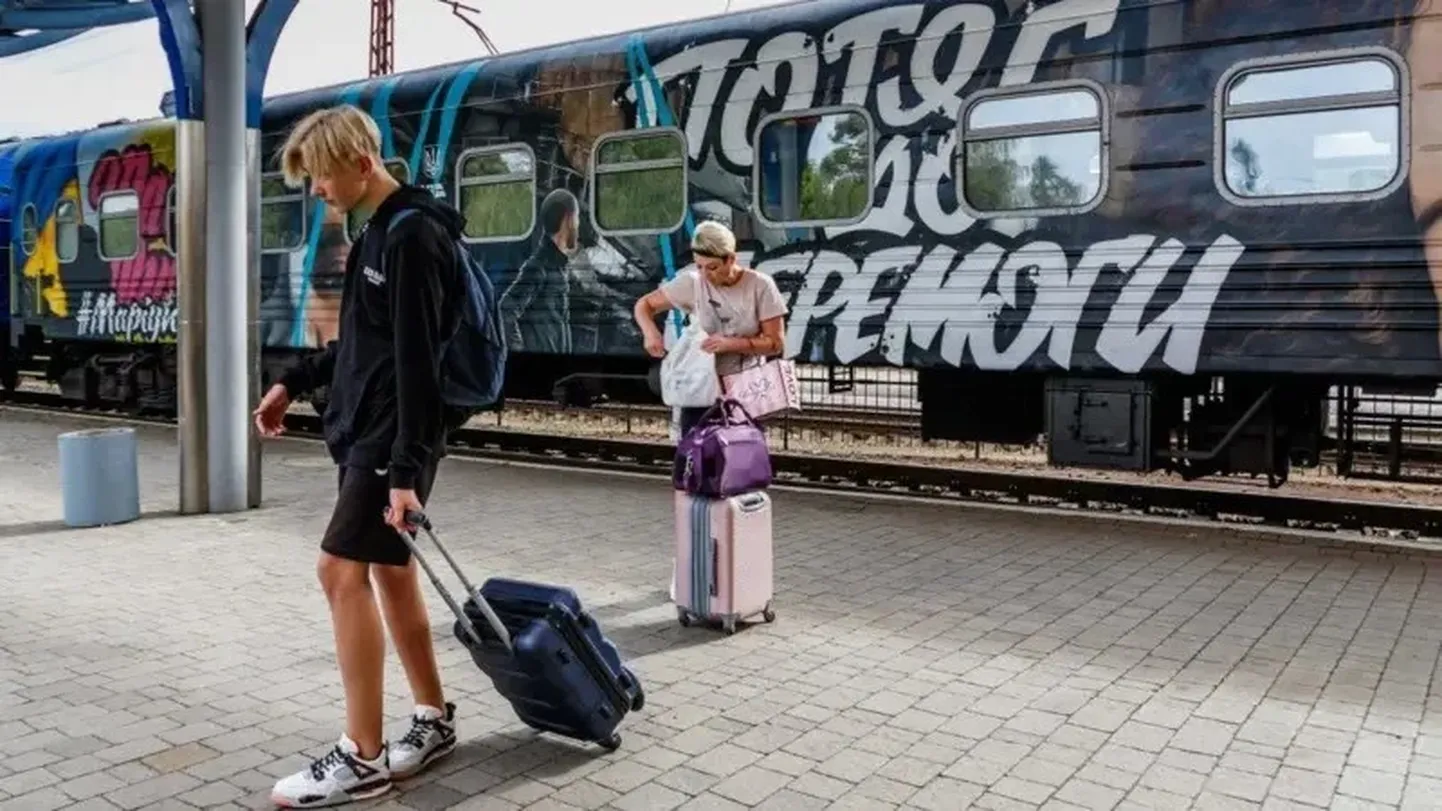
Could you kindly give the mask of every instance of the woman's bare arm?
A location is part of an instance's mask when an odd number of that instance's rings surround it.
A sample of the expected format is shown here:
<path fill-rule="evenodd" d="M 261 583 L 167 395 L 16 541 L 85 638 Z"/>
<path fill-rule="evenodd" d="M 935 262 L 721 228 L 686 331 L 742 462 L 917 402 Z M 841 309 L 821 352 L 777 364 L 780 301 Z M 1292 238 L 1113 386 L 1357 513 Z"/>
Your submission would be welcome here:
<path fill-rule="evenodd" d="M 761 333 L 755 336 L 739 339 L 738 343 L 742 344 L 738 354 L 768 356 L 783 355 L 785 346 L 783 317 L 778 316 L 761 322 Z"/>

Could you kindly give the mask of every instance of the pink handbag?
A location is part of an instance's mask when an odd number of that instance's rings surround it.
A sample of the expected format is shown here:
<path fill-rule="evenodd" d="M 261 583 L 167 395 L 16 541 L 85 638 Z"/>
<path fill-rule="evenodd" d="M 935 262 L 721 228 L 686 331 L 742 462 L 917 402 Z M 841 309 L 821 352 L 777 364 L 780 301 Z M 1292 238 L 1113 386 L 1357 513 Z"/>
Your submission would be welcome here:
<path fill-rule="evenodd" d="M 739 401 L 754 420 L 781 412 L 801 408 L 799 389 L 794 362 L 786 358 L 769 361 L 723 376 L 721 380 L 723 390 L 726 396 Z"/>

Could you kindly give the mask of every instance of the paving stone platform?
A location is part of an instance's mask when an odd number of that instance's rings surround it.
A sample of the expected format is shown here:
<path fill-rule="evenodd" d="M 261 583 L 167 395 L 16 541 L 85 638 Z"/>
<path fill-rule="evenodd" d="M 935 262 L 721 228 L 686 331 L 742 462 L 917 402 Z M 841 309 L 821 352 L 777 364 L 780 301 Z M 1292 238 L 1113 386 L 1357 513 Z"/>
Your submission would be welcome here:
<path fill-rule="evenodd" d="M 1442 691 L 1434 681 L 1442 638 L 1442 589 L 1435 566 L 1415 559 L 1325 553 L 1305 546 L 1246 544 L 1214 531 L 776 491 L 778 620 L 728 636 L 678 625 L 668 598 L 672 494 L 664 480 L 450 460 L 444 464 L 431 514 L 475 580 L 494 573 L 574 584 L 646 683 L 648 705 L 623 726 L 624 744 L 614 755 L 532 733 L 518 724 L 451 636 L 446 607 L 426 587 L 449 697 L 459 702 L 461 748 L 431 772 L 364 806 L 379 809 L 686 809 L 903 809 L 1442 808 Z M 121 527 L 70 531 L 60 523 L 55 436 L 94 421 L 0 410 L 0 809 L 265 808 L 271 784 L 334 742 L 344 715 L 326 607 L 315 578 L 316 545 L 333 499 L 335 476 L 317 444 L 268 443 L 265 508 L 236 516 L 178 517 L 174 430 L 141 427 L 144 519 Z M 393 652 L 387 670 L 389 728 L 399 730 L 411 704 Z"/>

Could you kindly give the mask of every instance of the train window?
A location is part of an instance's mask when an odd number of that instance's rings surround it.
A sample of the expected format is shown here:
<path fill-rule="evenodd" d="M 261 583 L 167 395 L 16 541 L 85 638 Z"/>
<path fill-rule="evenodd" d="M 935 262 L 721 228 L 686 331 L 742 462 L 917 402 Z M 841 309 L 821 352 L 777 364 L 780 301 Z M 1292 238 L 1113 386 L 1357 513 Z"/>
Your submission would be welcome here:
<path fill-rule="evenodd" d="M 463 238 L 470 242 L 492 242 L 518 240 L 531 234 L 536 220 L 536 163 L 533 151 L 525 143 L 493 147 L 482 147 L 466 150 L 459 156 L 456 182 L 457 204 L 465 219 Z"/>
<path fill-rule="evenodd" d="M 33 255 L 37 249 L 39 238 L 39 227 L 37 213 L 33 205 L 28 204 L 22 209 L 21 228 L 21 250 L 27 256 Z"/>
<path fill-rule="evenodd" d="M 404 184 L 409 183 L 410 175 L 409 166 L 403 159 L 394 158 L 385 161 L 383 165 L 389 174 L 398 182 Z M 358 211 L 354 210 L 347 213 L 347 237 L 353 243 L 367 219 L 361 217 Z"/>
<path fill-rule="evenodd" d="M 139 230 L 139 197 L 135 191 L 123 191 L 106 194 L 100 198 L 98 211 L 99 257 L 105 261 L 113 261 L 131 258 L 138 254 L 140 245 Z"/>
<path fill-rule="evenodd" d="M 1406 86 L 1400 63 L 1381 51 L 1368 49 L 1318 58 L 1252 61 L 1237 66 L 1220 82 L 1216 164 L 1220 191 L 1232 202 L 1244 205 L 1334 201 L 1340 199 L 1369 199 L 1390 193 L 1404 178 L 1401 133 L 1405 132 L 1403 90 Z"/>
<path fill-rule="evenodd" d="M 166 201 L 166 225 L 167 229 L 165 241 L 168 251 L 174 256 L 178 256 L 178 247 L 176 243 L 176 235 L 178 234 L 177 205 L 178 186 L 173 184 L 168 191 Z"/>
<path fill-rule="evenodd" d="M 1099 202 L 1103 196 L 1106 134 L 1103 94 L 1090 86 L 1070 82 L 1042 87 L 1033 84 L 1024 90 L 985 91 L 974 94 L 962 114 L 960 168 L 963 205 L 977 216 L 1076 214 Z"/>
<path fill-rule="evenodd" d="M 686 216 L 688 191 L 686 141 L 679 130 L 668 128 L 650 128 L 610 134 L 597 139 L 592 160 L 593 179 L 591 209 L 594 224 L 600 233 L 611 235 L 632 235 L 669 233 L 682 225 Z"/>
<path fill-rule="evenodd" d="M 68 263 L 75 261 L 79 252 L 79 227 L 81 219 L 77 201 L 70 197 L 62 197 L 57 201 L 54 214 L 56 233 L 56 252 L 58 263 Z"/>
<path fill-rule="evenodd" d="M 760 220 L 771 225 L 803 226 L 848 224 L 862 220 L 871 209 L 874 156 L 873 133 L 869 115 L 860 108 L 842 107 L 775 114 L 759 121 L 753 185 Z"/>
<path fill-rule="evenodd" d="M 306 236 L 307 202 L 304 191 L 287 187 L 281 173 L 262 175 L 260 193 L 261 200 L 260 239 L 262 253 L 291 252 L 298 249 L 304 244 Z"/>

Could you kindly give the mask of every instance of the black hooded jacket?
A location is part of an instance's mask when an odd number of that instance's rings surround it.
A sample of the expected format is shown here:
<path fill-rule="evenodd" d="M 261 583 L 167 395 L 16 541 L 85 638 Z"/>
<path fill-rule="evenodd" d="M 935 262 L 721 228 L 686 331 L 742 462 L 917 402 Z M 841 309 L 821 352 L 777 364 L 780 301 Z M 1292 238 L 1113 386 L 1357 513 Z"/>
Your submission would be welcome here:
<path fill-rule="evenodd" d="M 452 333 L 460 312 L 454 304 L 464 292 L 454 246 L 465 220 L 457 210 L 417 186 L 402 186 L 382 203 L 353 243 L 347 260 L 337 339 L 287 372 L 281 380 L 292 399 L 329 384 L 330 395 L 323 421 L 328 449 L 338 465 L 388 470 L 392 488 L 411 489 L 424 464 L 444 455 L 447 411 L 441 398 L 440 378 L 443 343 Z M 418 209 L 386 234 L 388 223 L 399 210 Z"/>

